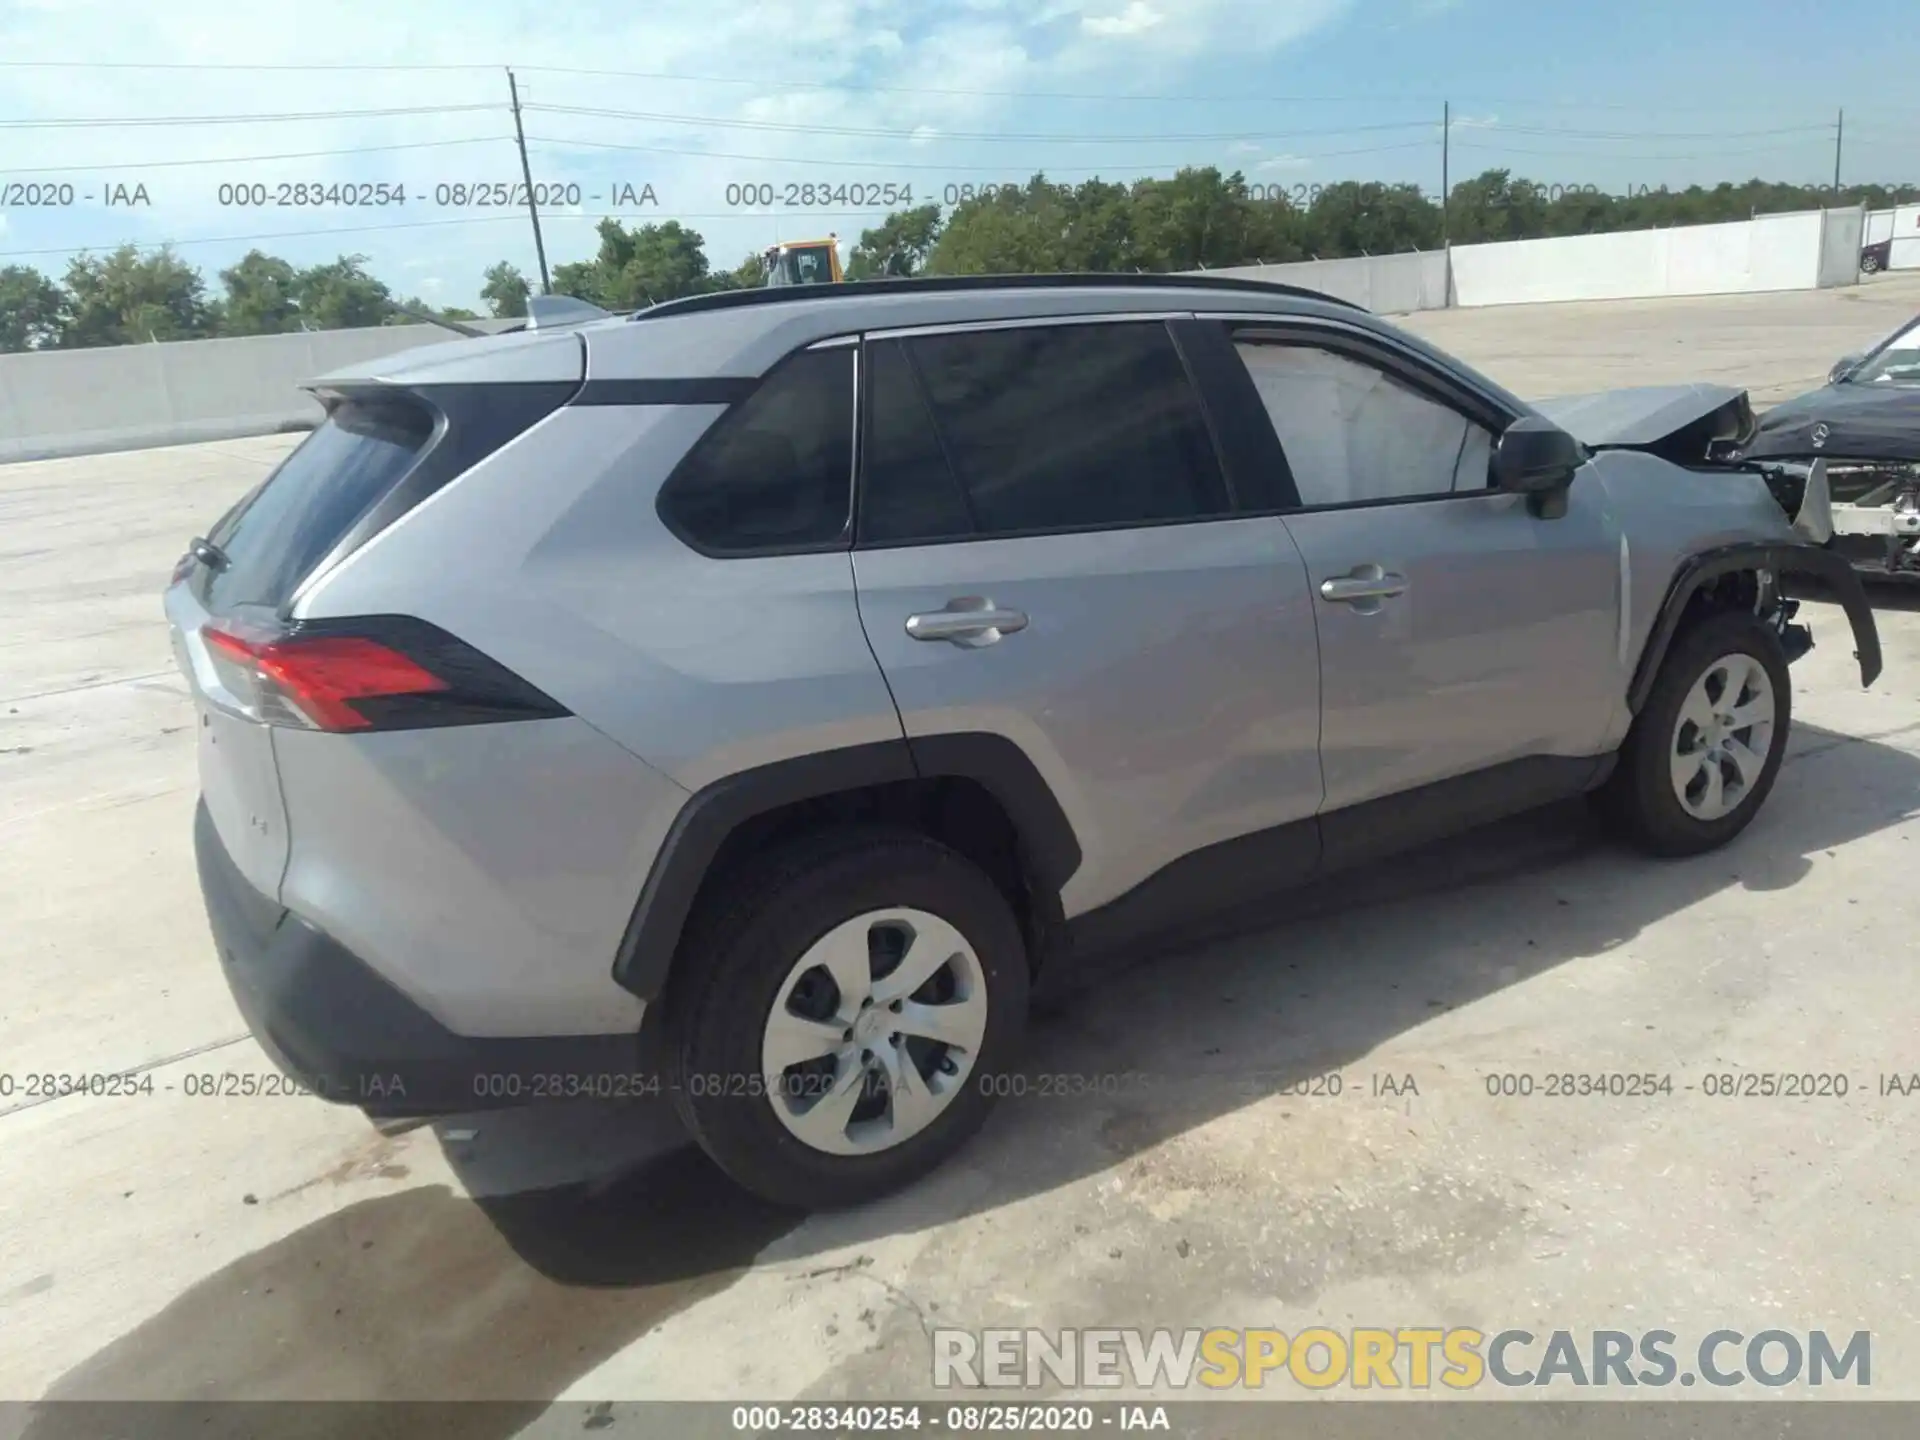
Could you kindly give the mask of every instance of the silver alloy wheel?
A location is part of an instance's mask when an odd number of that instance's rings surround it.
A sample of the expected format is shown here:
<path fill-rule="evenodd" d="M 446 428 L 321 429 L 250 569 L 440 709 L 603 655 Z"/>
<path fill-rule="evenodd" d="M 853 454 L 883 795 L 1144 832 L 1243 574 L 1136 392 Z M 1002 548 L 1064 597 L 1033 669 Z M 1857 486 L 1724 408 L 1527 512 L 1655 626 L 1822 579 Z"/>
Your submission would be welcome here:
<path fill-rule="evenodd" d="M 929 912 L 903 907 L 867 912 L 833 927 L 797 960 L 781 986 L 764 1028 L 762 1067 L 772 1108 L 786 1129 L 815 1151 L 839 1155 L 869 1154 L 897 1145 L 926 1129 L 960 1095 L 974 1067 L 989 1016 L 984 972 L 975 950 L 954 926 Z"/>
<path fill-rule="evenodd" d="M 1773 747 L 1776 706 L 1771 678 L 1759 660 L 1742 652 L 1723 656 L 1707 666 L 1688 694 L 1677 719 L 1671 747 L 1671 779 L 1677 797 L 1688 814 L 1701 821 L 1717 821 L 1739 808 L 1757 785 Z"/>

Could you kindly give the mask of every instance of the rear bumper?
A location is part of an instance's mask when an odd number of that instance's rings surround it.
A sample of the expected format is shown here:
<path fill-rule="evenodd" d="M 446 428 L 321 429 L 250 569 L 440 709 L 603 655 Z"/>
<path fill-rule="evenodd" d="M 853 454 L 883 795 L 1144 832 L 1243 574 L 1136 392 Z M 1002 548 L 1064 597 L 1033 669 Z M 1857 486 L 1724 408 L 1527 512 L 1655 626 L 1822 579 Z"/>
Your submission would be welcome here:
<path fill-rule="evenodd" d="M 510 1038 L 472 1038 L 451 1032 L 337 941 L 257 890 L 234 865 L 203 801 L 196 809 L 194 835 L 197 866 L 212 935 L 228 985 L 253 1035 L 281 1068 L 322 1099 L 358 1106 L 374 1117 L 424 1116 L 576 1098 L 627 1098 L 658 1089 L 658 1081 L 641 1074 L 639 1041 L 635 1034 Z"/>

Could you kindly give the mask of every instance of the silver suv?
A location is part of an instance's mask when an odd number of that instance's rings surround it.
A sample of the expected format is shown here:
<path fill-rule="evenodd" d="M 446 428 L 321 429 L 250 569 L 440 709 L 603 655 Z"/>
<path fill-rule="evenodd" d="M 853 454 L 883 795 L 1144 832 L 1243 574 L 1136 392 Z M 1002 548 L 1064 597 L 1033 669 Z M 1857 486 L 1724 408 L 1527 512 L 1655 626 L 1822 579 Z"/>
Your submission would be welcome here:
<path fill-rule="evenodd" d="M 1562 407 L 1581 439 L 1467 367 L 1358 308 L 1299 290 L 1201 277 L 1049 277 L 877 282 L 717 295 L 417 350 L 315 383 L 328 420 L 184 556 L 165 604 L 199 711 L 198 866 L 231 989 L 263 1046 L 316 1092 L 382 1114 L 429 1114 L 576 1096 L 669 1093 L 698 1140 L 737 1181 L 776 1201 L 812 1208 L 860 1201 L 927 1172 L 980 1125 L 1015 1053 L 1033 983 L 1067 959 L 1259 912 L 1286 886 L 1529 807 L 1587 791 L 1628 838 L 1667 856 L 1723 845 L 1752 820 L 1779 770 L 1791 713 L 1787 664 L 1812 642 L 1782 581 L 1812 571 L 1846 603 L 1865 684 L 1881 665 L 1872 616 L 1848 567 L 1800 535 L 1763 475 L 1724 459 L 1753 416 L 1710 388 L 1617 394 Z"/>

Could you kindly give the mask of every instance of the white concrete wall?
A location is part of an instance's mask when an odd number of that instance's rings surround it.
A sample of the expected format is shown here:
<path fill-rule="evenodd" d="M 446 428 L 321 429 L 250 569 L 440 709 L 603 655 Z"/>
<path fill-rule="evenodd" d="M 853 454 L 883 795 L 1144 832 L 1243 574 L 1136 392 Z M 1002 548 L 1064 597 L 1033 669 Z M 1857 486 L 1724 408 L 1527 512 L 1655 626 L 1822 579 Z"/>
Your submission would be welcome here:
<path fill-rule="evenodd" d="M 1866 212 L 1863 206 L 1827 209 L 1822 214 L 1822 228 L 1817 280 L 1820 289 L 1859 284 L 1859 256 L 1864 241 Z"/>
<path fill-rule="evenodd" d="M 302 383 L 343 365 L 449 339 L 447 330 L 426 324 L 0 355 L 0 462 L 97 453 L 263 434 L 309 426 L 320 418 L 320 407 L 299 388 Z"/>
<path fill-rule="evenodd" d="M 1753 292 L 1816 288 L 1820 272 L 1822 212 L 1814 211 L 1712 225 L 1460 246 L 1453 249 L 1454 298 L 1459 306 Z"/>
<path fill-rule="evenodd" d="M 1204 273 L 1236 276 L 1315 289 L 1358 304 L 1377 314 L 1390 315 L 1444 308 L 1448 305 L 1448 273 L 1445 252 L 1435 251 L 1227 268 Z"/>

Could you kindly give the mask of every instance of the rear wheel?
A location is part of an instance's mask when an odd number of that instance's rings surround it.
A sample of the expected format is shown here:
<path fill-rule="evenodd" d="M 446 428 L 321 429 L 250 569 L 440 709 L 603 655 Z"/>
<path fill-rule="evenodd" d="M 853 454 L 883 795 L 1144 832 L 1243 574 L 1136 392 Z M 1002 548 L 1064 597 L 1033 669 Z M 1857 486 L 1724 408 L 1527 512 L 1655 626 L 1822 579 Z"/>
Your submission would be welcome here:
<path fill-rule="evenodd" d="M 1752 613 L 1728 611 L 1708 616 L 1676 637 L 1600 798 L 1602 811 L 1629 840 L 1652 853 L 1675 856 L 1699 853 L 1727 843 L 1751 822 L 1773 785 L 1784 754 L 1791 718 L 1791 693 L 1786 660 L 1777 632 Z"/>
<path fill-rule="evenodd" d="M 813 1210 L 858 1203 L 902 1186 L 935 1168 L 979 1127 L 1026 1016 L 1028 970 L 1020 929 L 1006 900 L 979 868 L 937 842 L 910 832 L 864 831 L 808 840 L 737 876 L 688 941 L 669 1005 L 671 1079 L 676 1104 L 697 1141 L 734 1180 L 775 1203 Z"/>

